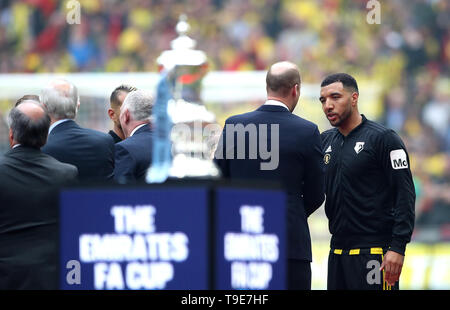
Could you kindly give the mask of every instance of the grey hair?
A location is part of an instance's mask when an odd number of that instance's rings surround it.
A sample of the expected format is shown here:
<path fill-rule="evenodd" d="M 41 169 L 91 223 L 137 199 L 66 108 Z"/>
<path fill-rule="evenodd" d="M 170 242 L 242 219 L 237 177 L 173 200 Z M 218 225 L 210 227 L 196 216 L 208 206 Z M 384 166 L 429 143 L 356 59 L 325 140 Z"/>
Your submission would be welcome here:
<path fill-rule="evenodd" d="M 128 109 L 133 120 L 139 121 L 143 121 L 150 120 L 152 114 L 152 110 L 154 103 L 153 97 L 149 91 L 141 90 L 137 90 L 129 93 L 126 97 L 122 105 L 122 110 Z"/>
<path fill-rule="evenodd" d="M 58 80 L 43 89 L 41 92 L 40 100 L 47 108 L 49 115 L 56 119 L 66 119 L 64 118 L 73 119 L 76 117 L 79 99 L 77 87 L 71 83 L 65 80 Z M 69 87 L 67 91 L 63 89 L 56 86 L 56 83 L 62 84 L 67 83 Z"/>

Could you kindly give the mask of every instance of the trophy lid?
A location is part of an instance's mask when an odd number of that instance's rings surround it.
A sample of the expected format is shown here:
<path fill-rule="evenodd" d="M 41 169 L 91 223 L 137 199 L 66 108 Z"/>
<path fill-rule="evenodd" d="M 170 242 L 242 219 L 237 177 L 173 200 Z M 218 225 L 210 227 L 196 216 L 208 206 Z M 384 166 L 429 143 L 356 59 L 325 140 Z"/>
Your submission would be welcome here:
<path fill-rule="evenodd" d="M 157 62 L 165 68 L 169 70 L 176 66 L 200 66 L 206 63 L 207 59 L 206 55 L 203 51 L 194 49 L 196 45 L 196 41 L 192 39 L 185 34 L 190 30 L 190 26 L 187 22 L 187 16 L 183 14 L 179 16 L 179 20 L 176 26 L 176 30 L 179 36 L 171 42 L 171 50 L 164 51 L 158 58 Z"/>

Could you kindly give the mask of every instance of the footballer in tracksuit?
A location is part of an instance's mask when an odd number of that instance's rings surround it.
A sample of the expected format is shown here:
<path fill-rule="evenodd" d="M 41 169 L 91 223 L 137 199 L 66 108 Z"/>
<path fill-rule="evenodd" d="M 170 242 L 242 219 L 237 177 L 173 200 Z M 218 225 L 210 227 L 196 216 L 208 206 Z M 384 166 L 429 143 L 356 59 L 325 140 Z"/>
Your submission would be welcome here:
<path fill-rule="evenodd" d="M 326 196 L 325 211 L 329 221 L 329 229 L 332 235 L 328 266 L 327 289 L 361 289 L 390 290 L 398 289 L 398 283 L 404 260 L 406 244 L 410 241 L 414 225 L 415 190 L 411 173 L 409 159 L 405 146 L 400 138 L 395 132 L 367 119 L 359 113 L 357 104 L 359 93 L 357 84 L 354 78 L 344 73 L 329 75 L 321 84 L 320 99 L 324 113 L 330 123 L 334 128 L 321 133 L 326 174 Z"/>

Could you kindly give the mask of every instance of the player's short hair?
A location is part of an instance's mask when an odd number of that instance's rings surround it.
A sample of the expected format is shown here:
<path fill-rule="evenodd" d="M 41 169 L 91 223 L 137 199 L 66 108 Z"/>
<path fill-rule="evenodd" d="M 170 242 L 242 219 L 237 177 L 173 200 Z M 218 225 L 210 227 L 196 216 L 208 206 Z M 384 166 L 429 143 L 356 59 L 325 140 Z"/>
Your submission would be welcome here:
<path fill-rule="evenodd" d="M 122 103 L 119 99 L 118 97 L 121 92 L 124 92 L 129 93 L 133 91 L 136 91 L 137 89 L 136 87 L 125 84 L 122 84 L 114 89 L 110 96 L 110 104 L 113 105 L 118 106 L 120 107 Z"/>
<path fill-rule="evenodd" d="M 324 87 L 333 83 L 337 82 L 341 82 L 346 89 L 359 94 L 359 91 L 357 83 L 354 77 L 346 73 L 335 73 L 337 74 L 332 74 L 328 76 L 322 81 L 321 86 L 322 87 Z"/>

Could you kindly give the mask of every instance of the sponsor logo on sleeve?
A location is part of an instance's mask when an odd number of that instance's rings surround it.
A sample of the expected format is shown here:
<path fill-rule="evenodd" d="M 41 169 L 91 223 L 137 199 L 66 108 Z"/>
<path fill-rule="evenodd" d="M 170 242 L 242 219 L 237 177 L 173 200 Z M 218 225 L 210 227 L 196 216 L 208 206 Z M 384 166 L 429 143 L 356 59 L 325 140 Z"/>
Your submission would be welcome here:
<path fill-rule="evenodd" d="M 406 152 L 402 149 L 398 149 L 390 152 L 390 157 L 392 168 L 396 170 L 401 169 L 406 169 L 408 168 L 408 164 Z"/>

